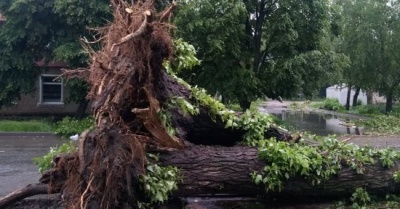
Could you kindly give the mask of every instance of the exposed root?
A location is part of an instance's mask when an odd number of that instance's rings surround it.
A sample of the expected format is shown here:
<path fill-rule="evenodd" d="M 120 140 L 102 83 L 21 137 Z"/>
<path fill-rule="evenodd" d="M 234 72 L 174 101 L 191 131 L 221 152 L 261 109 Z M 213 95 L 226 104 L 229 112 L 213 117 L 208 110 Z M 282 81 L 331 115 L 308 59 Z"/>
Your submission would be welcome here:
<path fill-rule="evenodd" d="M 185 146 L 182 140 L 174 136 L 170 136 L 157 115 L 166 99 L 157 96 L 153 81 L 165 75 L 162 66 L 163 61 L 172 57 L 172 43 L 168 32 L 169 26 L 161 22 L 171 15 L 176 2 L 159 15 L 156 14 L 152 1 L 136 1 L 132 6 L 122 0 L 112 0 L 111 4 L 114 10 L 114 21 L 104 28 L 95 29 L 98 38 L 90 43 L 85 37 L 81 41 L 91 57 L 91 63 L 89 69 L 81 69 L 63 72 L 68 77 L 84 77 L 92 86 L 87 96 L 92 102 L 92 109 L 95 119 L 95 131 L 85 132 L 80 139 L 78 153 L 65 160 L 58 159 L 55 170 L 50 174 L 63 176 L 65 184 L 62 190 L 68 208 L 135 208 L 136 201 L 140 199 L 137 186 L 139 176 L 145 172 L 144 165 L 146 161 L 145 147 L 152 146 L 168 149 L 177 149 Z M 102 44 L 101 51 L 94 51 L 89 44 Z"/>
<path fill-rule="evenodd" d="M 80 203 L 81 209 L 83 209 L 87 208 L 87 200 L 86 202 L 84 196 L 85 198 L 85 196 L 88 192 L 93 180 L 94 180 L 94 177 L 92 177 L 89 181 L 87 186 L 85 190 L 81 196 L 80 201 Z M 88 199 L 87 197 L 86 199 Z"/>
<path fill-rule="evenodd" d="M 62 77 L 69 78 L 67 79 L 78 78 L 83 79 L 87 81 L 89 80 L 89 77 L 90 73 L 89 69 L 85 68 L 80 68 L 72 70 L 70 69 L 61 69 L 61 70 L 63 74 L 55 79 L 58 79 Z"/>
<path fill-rule="evenodd" d="M 212 137 L 221 137 L 221 145 L 231 146 L 242 139 L 243 130 L 225 130 L 225 124 L 217 123 L 210 118 L 205 108 L 201 108 L 202 114 L 194 116 L 185 116 L 179 107 L 170 110 L 172 126 L 176 127 L 176 135 L 170 136 L 164 122 L 159 118 L 160 110 L 165 107 L 173 96 L 181 96 L 189 99 L 190 95 L 189 89 L 181 85 L 164 71 L 162 64 L 166 59 L 171 59 L 173 55 L 171 38 L 168 32 L 172 27 L 164 21 L 170 18 L 176 5 L 175 1 L 163 12 L 157 14 L 154 8 L 152 0 L 135 0 L 131 6 L 125 0 L 111 0 L 111 4 L 114 11 L 114 21 L 105 27 L 94 30 L 97 32 L 95 41 L 90 42 L 86 39 L 81 40 L 90 57 L 90 65 L 88 69 L 82 68 L 63 72 L 66 77 L 78 77 L 83 78 L 89 83 L 91 87 L 87 97 L 92 103 L 92 111 L 95 119 L 94 130 L 84 132 L 79 139 L 79 147 L 76 153 L 59 156 L 54 159 L 54 168 L 45 174 L 40 181 L 49 185 L 49 191 L 60 191 L 68 209 L 85 208 L 105 209 L 122 208 L 136 208 L 138 201 L 147 200 L 139 189 L 139 176 L 145 174 L 146 149 L 170 151 L 184 148 L 190 144 L 183 139 L 191 138 L 191 143 L 216 144 Z M 299 140 L 277 129 L 267 131 L 266 136 L 281 138 L 285 140 Z M 101 51 L 94 51 L 90 44 L 102 45 Z"/>
<path fill-rule="evenodd" d="M 175 9 L 177 5 L 177 4 L 176 0 L 173 0 L 171 4 L 161 15 L 159 19 L 161 23 L 162 22 L 166 20 L 167 18 L 168 20 L 169 21 L 172 15 L 172 13 Z"/>
<path fill-rule="evenodd" d="M 32 185 L 30 184 L 23 188 L 17 190 L 1 198 L 0 199 L 0 208 L 5 208 L 18 201 L 22 200 L 27 197 L 34 196 L 32 195 L 46 194 L 55 192 L 59 192 L 57 191 L 49 191 L 49 185 L 40 183 L 38 184 L 34 184 Z"/>
<path fill-rule="evenodd" d="M 144 19 L 142 23 L 138 29 L 134 32 L 123 37 L 121 39 L 118 43 L 113 44 L 111 48 L 111 52 L 113 52 L 114 47 L 122 44 L 127 42 L 140 35 L 144 32 L 145 29 L 147 24 L 149 23 L 148 20 L 149 19 L 148 16 L 151 16 L 151 12 L 149 10 L 145 10 L 147 11 L 143 12 Z"/>
<path fill-rule="evenodd" d="M 81 41 L 82 42 L 86 44 L 95 44 L 100 42 L 106 37 L 102 37 L 96 40 L 92 41 L 88 41 L 86 37 L 84 37 L 80 39 Z"/>

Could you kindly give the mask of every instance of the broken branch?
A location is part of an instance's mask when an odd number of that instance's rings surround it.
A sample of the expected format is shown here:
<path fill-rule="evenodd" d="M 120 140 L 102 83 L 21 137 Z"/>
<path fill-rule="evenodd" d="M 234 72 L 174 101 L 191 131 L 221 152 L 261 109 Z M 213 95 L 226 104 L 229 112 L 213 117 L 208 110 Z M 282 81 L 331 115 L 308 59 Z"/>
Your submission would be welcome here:
<path fill-rule="evenodd" d="M 120 45 L 129 41 L 136 37 L 144 32 L 146 26 L 148 21 L 148 16 L 151 16 L 151 12 L 149 10 L 145 10 L 147 11 L 143 12 L 144 19 L 142 23 L 138 29 L 136 31 L 121 38 L 120 42 L 113 44 L 111 48 L 111 52 L 113 52 L 114 47 Z"/>

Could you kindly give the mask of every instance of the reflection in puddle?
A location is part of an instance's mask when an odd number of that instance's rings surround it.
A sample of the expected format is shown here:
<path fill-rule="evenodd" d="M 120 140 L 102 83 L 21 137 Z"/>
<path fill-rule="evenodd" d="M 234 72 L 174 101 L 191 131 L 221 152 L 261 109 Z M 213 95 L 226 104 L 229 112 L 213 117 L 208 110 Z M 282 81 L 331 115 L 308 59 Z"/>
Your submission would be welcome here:
<path fill-rule="evenodd" d="M 336 116 L 331 114 L 315 113 L 311 112 L 295 111 L 289 111 L 285 110 L 280 113 L 274 113 L 275 116 L 293 126 L 297 129 L 301 131 L 307 131 L 314 134 L 321 135 L 325 136 L 331 134 L 338 134 L 336 135 L 348 134 L 363 135 L 363 127 L 356 127 L 352 120 L 347 118 L 340 118 Z"/>

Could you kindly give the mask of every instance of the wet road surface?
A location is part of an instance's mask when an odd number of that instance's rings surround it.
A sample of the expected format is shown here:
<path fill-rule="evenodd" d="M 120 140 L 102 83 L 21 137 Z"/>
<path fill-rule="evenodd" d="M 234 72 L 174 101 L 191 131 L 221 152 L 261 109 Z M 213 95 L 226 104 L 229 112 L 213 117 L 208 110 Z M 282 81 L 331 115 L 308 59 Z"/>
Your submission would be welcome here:
<path fill-rule="evenodd" d="M 58 146 L 67 141 L 48 133 L 25 133 L 21 134 L 15 133 L 0 133 L 0 198 L 19 188 L 26 186 L 28 184 L 38 183 L 38 180 L 41 176 L 33 162 L 33 157 L 40 157 L 47 153 L 50 147 Z"/>

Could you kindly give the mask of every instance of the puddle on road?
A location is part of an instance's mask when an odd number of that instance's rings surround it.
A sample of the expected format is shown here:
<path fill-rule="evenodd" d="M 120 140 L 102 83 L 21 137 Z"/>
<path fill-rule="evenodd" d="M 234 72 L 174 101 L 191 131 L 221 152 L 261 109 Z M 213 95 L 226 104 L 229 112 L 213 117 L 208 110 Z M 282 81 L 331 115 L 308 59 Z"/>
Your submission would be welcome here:
<path fill-rule="evenodd" d="M 295 128 L 300 131 L 307 131 L 311 133 L 324 136 L 332 134 L 341 135 L 345 134 L 360 135 L 364 134 L 364 128 L 355 126 L 354 121 L 348 118 L 339 117 L 332 114 L 316 113 L 312 112 L 296 111 L 292 111 L 284 110 L 280 113 L 272 113 L 277 117 Z"/>

